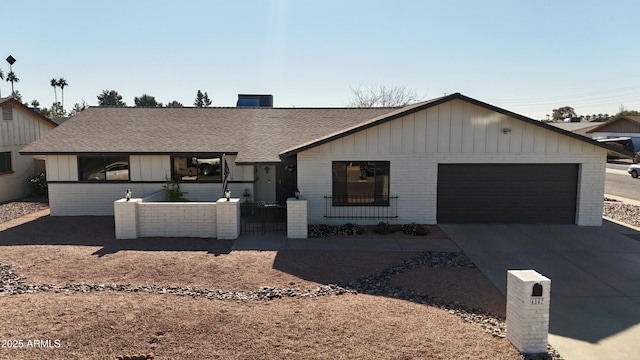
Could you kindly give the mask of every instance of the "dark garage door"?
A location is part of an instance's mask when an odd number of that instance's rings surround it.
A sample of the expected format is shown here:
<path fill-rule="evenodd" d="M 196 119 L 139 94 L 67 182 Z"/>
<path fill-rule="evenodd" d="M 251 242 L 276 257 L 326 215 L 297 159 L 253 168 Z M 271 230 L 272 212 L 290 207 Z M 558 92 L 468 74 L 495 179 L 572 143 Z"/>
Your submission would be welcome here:
<path fill-rule="evenodd" d="M 437 222 L 442 223 L 556 223 L 571 224 L 575 223 L 578 169 L 578 164 L 438 164 Z"/>

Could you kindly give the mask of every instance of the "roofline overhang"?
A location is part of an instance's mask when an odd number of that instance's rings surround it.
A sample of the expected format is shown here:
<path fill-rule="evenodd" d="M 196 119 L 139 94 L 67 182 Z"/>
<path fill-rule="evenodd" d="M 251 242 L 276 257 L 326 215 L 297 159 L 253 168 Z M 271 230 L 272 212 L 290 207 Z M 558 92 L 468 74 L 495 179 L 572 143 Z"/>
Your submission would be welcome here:
<path fill-rule="evenodd" d="M 619 148 L 599 142 L 589 138 L 527 117 L 498 107 L 466 96 L 459 93 L 454 93 L 414 107 L 408 106 L 406 111 L 401 111 L 388 116 L 382 115 L 380 119 L 365 123 L 360 126 L 355 127 L 339 133 L 334 134 L 316 141 L 305 144 L 295 148 L 288 149 L 278 154 L 282 158 L 322 145 L 335 140 L 408 115 L 454 100 L 460 100 L 525 122 L 584 142 L 615 152 L 625 157 L 633 158 L 635 153 L 624 150 L 620 150 Z"/>

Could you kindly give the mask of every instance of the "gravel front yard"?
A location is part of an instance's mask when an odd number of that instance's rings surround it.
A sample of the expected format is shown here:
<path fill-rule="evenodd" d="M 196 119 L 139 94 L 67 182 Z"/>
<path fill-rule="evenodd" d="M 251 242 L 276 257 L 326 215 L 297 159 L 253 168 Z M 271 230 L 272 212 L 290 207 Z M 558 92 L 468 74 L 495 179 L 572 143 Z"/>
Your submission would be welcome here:
<path fill-rule="evenodd" d="M 334 359 L 360 358 L 437 359 L 523 359 L 504 337 L 505 299 L 463 254 L 447 253 L 294 251 L 230 251 L 231 242 L 206 239 L 151 238 L 125 241 L 114 240 L 113 217 L 41 217 L 20 226 L 5 226 L 19 216 L 44 210 L 47 202 L 26 200 L 0 205 L 0 296 L 3 306 L 0 312 L 0 339 L 31 340 L 50 340 L 48 348 L 0 348 L 0 359 L 111 359 L 138 354 L 140 358 L 169 359 L 182 358 L 267 359 L 294 358 Z M 606 201 L 603 215 L 639 226 L 640 207 Z M 539 359 L 562 359 L 551 350 Z"/>

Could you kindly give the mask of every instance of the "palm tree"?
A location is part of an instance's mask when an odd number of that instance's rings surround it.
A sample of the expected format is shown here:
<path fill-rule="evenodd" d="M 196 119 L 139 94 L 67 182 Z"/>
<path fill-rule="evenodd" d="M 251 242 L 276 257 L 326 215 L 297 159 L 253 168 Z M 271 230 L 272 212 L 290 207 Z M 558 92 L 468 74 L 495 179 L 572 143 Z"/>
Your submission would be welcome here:
<path fill-rule="evenodd" d="M 4 80 L 4 74 L 2 70 L 0 68 L 0 80 Z M 0 92 L 0 99 L 1 97 L 1 90 Z"/>
<path fill-rule="evenodd" d="M 14 83 L 19 82 L 19 79 L 13 71 L 10 71 L 7 76 L 6 80 L 7 82 L 11 82 L 12 88 L 12 93 L 14 93 Z"/>
<path fill-rule="evenodd" d="M 57 87 L 58 85 L 61 89 L 62 105 L 62 110 L 64 114 L 64 87 L 68 86 L 68 85 L 67 81 L 63 78 L 60 78 L 57 82 Z"/>
<path fill-rule="evenodd" d="M 56 89 L 58 85 L 58 83 L 57 79 L 53 78 L 52 78 L 50 82 L 51 85 L 54 89 L 55 102 L 57 103 L 57 93 Z"/>

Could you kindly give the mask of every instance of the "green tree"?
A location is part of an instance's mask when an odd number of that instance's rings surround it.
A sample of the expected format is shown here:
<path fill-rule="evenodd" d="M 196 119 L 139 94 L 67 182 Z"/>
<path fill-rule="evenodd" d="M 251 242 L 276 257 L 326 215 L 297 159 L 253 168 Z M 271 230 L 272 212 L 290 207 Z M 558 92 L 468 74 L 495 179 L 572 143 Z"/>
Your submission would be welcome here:
<path fill-rule="evenodd" d="M 52 117 L 61 117 L 65 115 L 64 110 L 63 112 L 62 106 L 60 102 L 54 102 L 49 110 L 51 118 Z"/>
<path fill-rule="evenodd" d="M 53 87 L 54 91 L 54 96 L 56 104 L 58 102 L 57 97 L 57 90 L 56 90 L 58 86 L 58 80 L 54 78 L 53 77 L 50 81 L 50 85 Z"/>
<path fill-rule="evenodd" d="M 209 93 L 205 92 L 203 98 L 203 103 L 204 107 L 209 107 L 212 103 L 213 102 L 209 99 L 208 94 Z"/>
<path fill-rule="evenodd" d="M 72 109 L 72 110 L 69 111 L 68 115 L 70 116 L 74 116 L 78 114 L 80 112 L 84 110 L 90 106 L 88 105 L 83 99 L 81 103 L 75 103 Z"/>
<path fill-rule="evenodd" d="M 16 91 L 12 91 L 12 93 L 11 97 L 20 102 L 21 103 L 23 102 L 22 97 L 18 90 L 14 90 Z"/>
<path fill-rule="evenodd" d="M 0 70 L 0 81 L 3 80 L 4 80 L 5 76 L 3 71 L 2 70 L 1 68 Z M 1 90 L 0 92 L 0 98 L 1 96 Z"/>
<path fill-rule="evenodd" d="M 97 95 L 98 103 L 99 106 L 111 106 L 122 107 L 126 106 L 126 103 L 122 101 L 122 96 L 118 94 L 118 92 L 114 90 L 103 90 L 102 94 Z"/>
<path fill-rule="evenodd" d="M 174 100 L 164 105 L 167 107 L 184 107 L 183 104 L 175 100 Z"/>
<path fill-rule="evenodd" d="M 36 108 L 40 106 L 40 104 L 38 100 L 34 99 L 35 100 L 32 100 L 30 104 L 31 104 L 32 107 Z"/>
<path fill-rule="evenodd" d="M 12 71 L 10 71 L 7 75 L 6 81 L 9 82 L 11 82 L 12 90 L 12 95 L 14 92 L 14 83 L 20 82 L 19 81 L 19 79 L 16 74 Z"/>
<path fill-rule="evenodd" d="M 194 106 L 197 107 L 204 107 L 204 94 L 200 91 L 202 90 L 198 90 L 194 102 Z"/>
<path fill-rule="evenodd" d="M 575 117 L 577 116 L 575 112 L 574 108 L 567 106 L 563 107 L 561 107 L 557 109 L 553 109 L 552 115 L 552 119 L 555 121 L 562 121 L 565 119 Z"/>
<path fill-rule="evenodd" d="M 155 107 L 162 106 L 162 103 L 158 103 L 155 99 L 155 97 L 147 94 L 143 94 L 139 97 L 135 97 L 134 100 L 135 106 L 140 107 Z"/>
<path fill-rule="evenodd" d="M 61 88 L 61 94 L 62 102 L 61 102 L 63 113 L 64 111 L 64 89 L 67 85 L 68 87 L 68 83 L 64 78 L 60 78 L 57 82 L 57 86 Z"/>

